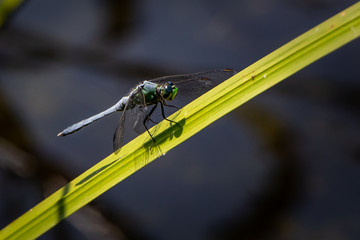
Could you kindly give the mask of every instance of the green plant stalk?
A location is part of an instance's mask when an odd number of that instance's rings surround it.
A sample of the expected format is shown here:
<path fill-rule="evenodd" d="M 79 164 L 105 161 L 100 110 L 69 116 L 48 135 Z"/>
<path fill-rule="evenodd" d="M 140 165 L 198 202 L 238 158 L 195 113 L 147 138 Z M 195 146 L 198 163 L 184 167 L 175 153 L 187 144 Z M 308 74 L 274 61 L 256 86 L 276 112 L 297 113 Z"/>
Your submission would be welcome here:
<path fill-rule="evenodd" d="M 2 27 L 8 18 L 14 11 L 18 9 L 18 8 L 23 1 L 24 0 L 4 0 L 0 1 L 0 27 Z"/>
<path fill-rule="evenodd" d="M 155 126 L 150 130 L 157 141 L 154 145 L 147 133 L 141 135 L 126 145 L 119 151 L 112 154 L 85 172 L 61 189 L 56 192 L 0 231 L 0 239 L 31 239 L 39 236 L 65 218 L 144 166 L 195 134 L 210 124 L 260 93 L 294 73 L 359 36 L 360 32 L 360 3 L 357 3 L 295 39 L 247 68 L 189 104 L 174 114 L 169 118 L 179 123 L 177 125 L 164 121 Z"/>

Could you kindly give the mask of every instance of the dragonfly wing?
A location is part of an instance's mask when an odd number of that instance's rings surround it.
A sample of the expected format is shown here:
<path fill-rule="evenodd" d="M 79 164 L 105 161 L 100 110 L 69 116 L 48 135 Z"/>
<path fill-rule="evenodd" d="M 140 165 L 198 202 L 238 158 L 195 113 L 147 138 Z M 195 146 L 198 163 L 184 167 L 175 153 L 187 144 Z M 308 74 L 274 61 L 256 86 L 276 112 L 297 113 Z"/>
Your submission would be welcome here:
<path fill-rule="evenodd" d="M 116 129 L 113 138 L 113 150 L 116 151 L 122 147 L 123 145 L 124 130 L 125 122 L 125 118 L 126 112 L 125 110 L 123 111 Z"/>
<path fill-rule="evenodd" d="M 170 81 L 175 84 L 178 89 L 178 94 L 175 98 L 173 102 L 177 107 L 176 98 L 182 102 L 178 107 L 182 107 L 183 105 L 188 103 L 211 89 L 225 80 L 231 77 L 237 73 L 235 70 L 229 69 L 223 69 L 221 70 L 215 70 L 211 71 L 188 74 L 177 75 L 161 77 L 150 80 L 149 81 L 159 84 L 163 84 Z"/>
<path fill-rule="evenodd" d="M 122 110 L 121 118 L 120 116 L 119 122 L 116 128 L 113 138 L 113 148 L 114 152 L 118 150 L 123 146 L 124 132 L 126 116 L 128 110 L 127 109 L 132 107 L 132 103 L 134 96 L 134 94 L 131 95 L 130 95 L 126 98 L 127 99 L 123 98 L 122 107 L 120 108 L 118 108 Z M 134 93 L 134 92 L 135 91 L 131 92 Z"/>
<path fill-rule="evenodd" d="M 149 111 L 149 108 L 147 107 L 137 107 L 132 110 L 131 111 L 131 121 L 132 127 L 137 134 L 141 134 L 142 133 L 146 130 L 143 123 L 146 116 Z"/>
<path fill-rule="evenodd" d="M 161 77 L 152 79 L 147 81 L 153 82 L 159 84 L 163 84 L 170 81 L 176 85 L 180 85 L 184 84 L 189 85 L 198 85 L 195 83 L 199 81 L 200 85 L 218 84 L 236 74 L 238 72 L 237 71 L 230 69 L 222 69 L 220 70 L 215 70 L 203 72 L 193 73 L 189 74 L 185 74 L 166 76 Z"/>
<path fill-rule="evenodd" d="M 123 144 L 124 135 L 124 131 L 125 127 L 128 127 L 128 123 L 130 123 L 133 128 L 139 122 L 143 123 L 142 122 L 144 118 L 143 111 L 147 112 L 147 108 L 145 102 L 145 97 L 140 90 L 132 91 L 131 93 L 127 100 L 125 106 L 114 135 L 113 142 L 114 151 L 115 151 L 121 148 Z M 145 131 L 140 131 L 135 131 L 139 134 Z M 139 107 L 141 106 L 142 110 L 141 112 Z"/>

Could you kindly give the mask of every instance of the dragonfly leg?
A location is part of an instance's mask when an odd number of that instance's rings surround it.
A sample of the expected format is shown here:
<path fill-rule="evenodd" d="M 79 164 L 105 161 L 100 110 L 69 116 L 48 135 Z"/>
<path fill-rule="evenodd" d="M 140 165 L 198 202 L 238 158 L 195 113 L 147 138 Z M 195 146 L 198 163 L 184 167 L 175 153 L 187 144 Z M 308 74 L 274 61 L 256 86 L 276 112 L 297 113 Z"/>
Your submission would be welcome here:
<path fill-rule="evenodd" d="M 164 110 L 164 105 L 163 107 L 164 103 L 166 106 L 172 106 L 170 105 L 166 105 L 165 103 L 161 102 L 160 103 L 161 107 L 161 111 L 163 119 L 164 119 L 175 124 L 180 127 L 178 123 L 174 121 L 167 118 L 166 118 Z M 175 107 L 174 105 L 173 107 Z"/>
<path fill-rule="evenodd" d="M 150 120 L 152 121 L 150 117 L 156 108 L 157 106 L 157 102 L 155 105 L 150 111 L 144 119 L 143 122 L 143 124 L 146 130 L 154 142 L 156 142 L 155 140 L 149 131 L 147 126 L 146 123 L 149 119 Z"/>
<path fill-rule="evenodd" d="M 166 106 L 174 108 L 179 109 L 179 107 L 172 105 L 166 104 L 164 100 L 163 104 Z"/>

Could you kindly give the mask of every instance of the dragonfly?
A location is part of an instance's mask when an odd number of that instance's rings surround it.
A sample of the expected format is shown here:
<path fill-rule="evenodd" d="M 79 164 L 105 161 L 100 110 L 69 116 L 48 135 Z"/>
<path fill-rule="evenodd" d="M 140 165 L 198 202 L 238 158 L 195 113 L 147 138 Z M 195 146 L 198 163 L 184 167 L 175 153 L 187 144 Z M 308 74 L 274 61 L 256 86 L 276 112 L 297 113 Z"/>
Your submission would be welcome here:
<path fill-rule="evenodd" d="M 122 113 L 117 127 L 114 134 L 113 141 L 113 150 L 116 151 L 120 149 L 122 145 L 125 125 L 125 117 L 127 112 L 132 112 L 133 126 L 134 130 L 139 133 L 139 124 L 143 126 L 154 142 L 156 142 L 149 130 L 148 126 L 149 122 L 156 124 L 151 118 L 156 108 L 160 105 L 162 119 L 177 124 L 177 123 L 167 118 L 165 112 L 165 107 L 179 108 L 179 106 L 170 105 L 168 102 L 172 101 L 182 105 L 186 104 L 207 91 L 219 83 L 229 78 L 238 72 L 234 70 L 228 69 L 217 70 L 187 74 L 166 76 L 144 81 L 140 83 L 134 88 L 130 92 L 127 96 L 122 97 L 116 104 L 102 112 L 74 124 L 61 131 L 57 136 L 65 136 L 71 134 L 92 123 L 108 115 L 118 111 Z"/>

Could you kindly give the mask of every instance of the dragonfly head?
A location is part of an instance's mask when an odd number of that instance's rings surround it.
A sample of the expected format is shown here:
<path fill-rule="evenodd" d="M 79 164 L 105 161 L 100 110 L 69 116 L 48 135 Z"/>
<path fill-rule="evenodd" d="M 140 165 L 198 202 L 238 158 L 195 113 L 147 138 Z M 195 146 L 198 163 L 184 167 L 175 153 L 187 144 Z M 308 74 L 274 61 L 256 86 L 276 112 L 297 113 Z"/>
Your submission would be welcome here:
<path fill-rule="evenodd" d="M 170 100 L 170 101 L 174 99 L 177 93 L 178 89 L 172 82 L 167 82 L 163 87 L 161 91 L 161 93 L 164 99 L 169 100 Z"/>

